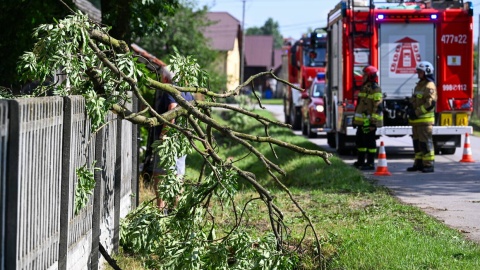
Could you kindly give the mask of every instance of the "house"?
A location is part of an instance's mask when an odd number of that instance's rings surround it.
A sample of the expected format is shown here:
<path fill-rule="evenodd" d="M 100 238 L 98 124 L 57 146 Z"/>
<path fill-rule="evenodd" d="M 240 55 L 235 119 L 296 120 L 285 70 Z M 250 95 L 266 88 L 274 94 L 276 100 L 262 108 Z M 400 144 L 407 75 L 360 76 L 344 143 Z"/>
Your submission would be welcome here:
<path fill-rule="evenodd" d="M 215 59 L 216 69 L 220 74 L 224 74 L 227 78 L 227 82 L 225 90 L 234 90 L 240 83 L 240 73 L 241 63 L 240 59 L 242 32 L 240 21 L 238 20 L 227 12 L 209 12 L 205 15 L 212 24 L 206 27 L 203 33 L 206 38 L 210 40 L 210 44 L 211 48 L 219 53 L 217 59 Z"/>
<path fill-rule="evenodd" d="M 274 49 L 274 64 L 273 68 L 272 68 L 275 75 L 281 78 L 281 73 L 283 70 L 283 56 L 285 53 L 284 49 Z M 282 97 L 283 93 L 283 83 L 279 83 L 274 79 L 270 79 L 266 81 L 270 86 L 273 92 L 272 95 L 276 98 Z M 285 69 L 287 68 L 286 66 Z"/>
<path fill-rule="evenodd" d="M 271 69 L 277 76 L 280 71 L 282 64 L 282 49 L 274 49 L 274 38 L 270 35 L 252 35 L 245 37 L 245 65 L 244 76 L 245 80 L 252 76 L 262 72 L 270 71 Z M 275 80 L 267 76 L 260 76 L 262 77 L 255 78 L 253 82 L 254 89 L 260 92 L 264 97 L 268 98 L 276 95 L 277 84 Z"/>

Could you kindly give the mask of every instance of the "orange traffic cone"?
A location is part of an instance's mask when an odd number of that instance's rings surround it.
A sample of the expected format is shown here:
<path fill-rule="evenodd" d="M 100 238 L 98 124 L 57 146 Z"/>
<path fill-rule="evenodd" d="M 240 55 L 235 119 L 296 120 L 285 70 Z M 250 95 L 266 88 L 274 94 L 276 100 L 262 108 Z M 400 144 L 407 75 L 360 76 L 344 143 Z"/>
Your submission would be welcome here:
<path fill-rule="evenodd" d="M 465 135 L 464 150 L 462 158 L 460 161 L 461 162 L 475 162 L 472 156 L 472 151 L 471 151 L 469 135 L 467 132 Z"/>
<path fill-rule="evenodd" d="M 381 143 L 379 151 L 377 166 L 377 169 L 374 175 L 383 176 L 391 176 L 391 174 L 388 170 L 387 165 L 386 155 L 385 150 L 384 143 L 382 140 Z"/>

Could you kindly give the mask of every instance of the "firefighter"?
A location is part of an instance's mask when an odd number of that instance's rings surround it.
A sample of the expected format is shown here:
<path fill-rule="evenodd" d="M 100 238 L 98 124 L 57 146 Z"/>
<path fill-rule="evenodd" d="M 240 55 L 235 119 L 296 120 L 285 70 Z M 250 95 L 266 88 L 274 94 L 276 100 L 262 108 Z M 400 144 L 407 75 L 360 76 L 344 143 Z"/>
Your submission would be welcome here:
<path fill-rule="evenodd" d="M 434 172 L 434 152 L 432 134 L 433 126 L 435 119 L 434 114 L 437 97 L 437 93 L 433 75 L 434 69 L 433 65 L 430 62 L 422 61 L 417 64 L 416 70 L 419 80 L 414 90 L 413 96 L 410 99 L 410 105 L 407 112 L 409 119 L 409 123 L 412 127 L 412 137 L 415 156 L 414 165 L 407 168 L 407 171 L 421 171 L 425 173 Z"/>
<path fill-rule="evenodd" d="M 383 125 L 383 115 L 381 106 L 383 97 L 381 89 L 378 84 L 377 68 L 373 66 L 368 66 L 363 69 L 363 83 L 358 96 L 353 123 L 353 127 L 357 129 L 356 134 L 357 161 L 352 165 L 361 170 L 374 170 L 375 168 L 374 163 L 377 149 L 376 146 L 376 130 Z"/>

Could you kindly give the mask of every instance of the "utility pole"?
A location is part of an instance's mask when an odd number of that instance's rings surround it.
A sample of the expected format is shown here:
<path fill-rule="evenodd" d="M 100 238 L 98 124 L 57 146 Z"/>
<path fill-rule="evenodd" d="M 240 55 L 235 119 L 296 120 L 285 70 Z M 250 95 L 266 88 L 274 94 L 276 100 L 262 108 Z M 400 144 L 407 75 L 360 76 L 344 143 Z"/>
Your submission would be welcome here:
<path fill-rule="evenodd" d="M 241 42 L 240 61 L 240 83 L 241 85 L 244 81 L 244 63 L 245 55 L 244 57 L 245 49 L 244 47 L 245 45 L 245 4 L 246 0 L 243 0 L 243 4 L 242 21 L 242 38 Z"/>
<path fill-rule="evenodd" d="M 480 117 L 480 107 L 477 103 L 480 101 L 478 97 L 480 97 L 480 90 L 479 92 L 480 86 L 480 34 L 477 38 L 477 74 L 476 83 L 475 81 L 477 87 L 476 88 L 476 92 L 474 88 L 474 100 L 478 101 L 474 103 L 473 113 L 478 117 L 479 115 Z M 480 32 L 480 21 L 478 23 L 479 30 Z M 480 16 L 479 14 L 479 19 L 480 20 Z"/>

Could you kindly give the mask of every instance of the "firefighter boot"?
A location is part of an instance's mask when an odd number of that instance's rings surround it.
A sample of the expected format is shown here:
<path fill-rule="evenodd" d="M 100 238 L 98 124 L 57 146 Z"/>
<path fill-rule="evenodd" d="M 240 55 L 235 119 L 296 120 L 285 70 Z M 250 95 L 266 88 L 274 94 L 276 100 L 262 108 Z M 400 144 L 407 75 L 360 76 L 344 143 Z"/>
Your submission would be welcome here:
<path fill-rule="evenodd" d="M 418 159 L 415 159 L 414 161 L 414 165 L 412 167 L 408 167 L 407 170 L 408 172 L 419 171 L 423 171 L 423 165 L 422 160 Z"/>
<path fill-rule="evenodd" d="M 422 170 L 423 173 L 430 173 L 434 172 L 434 161 L 433 161 L 432 160 L 431 165 L 427 166 L 424 166 Z"/>
<path fill-rule="evenodd" d="M 363 170 L 375 170 L 375 153 L 368 152 L 367 155 L 367 163 L 360 169 Z"/>
<path fill-rule="evenodd" d="M 423 167 L 422 156 L 423 156 L 420 150 L 420 144 L 419 140 L 413 140 L 413 145 L 415 156 L 414 164 L 412 167 L 408 167 L 407 170 L 407 171 L 411 172 L 416 171 L 422 171 Z"/>
<path fill-rule="evenodd" d="M 361 169 L 365 164 L 365 157 L 366 153 L 357 150 L 357 161 L 353 163 L 353 166 L 358 169 Z"/>

